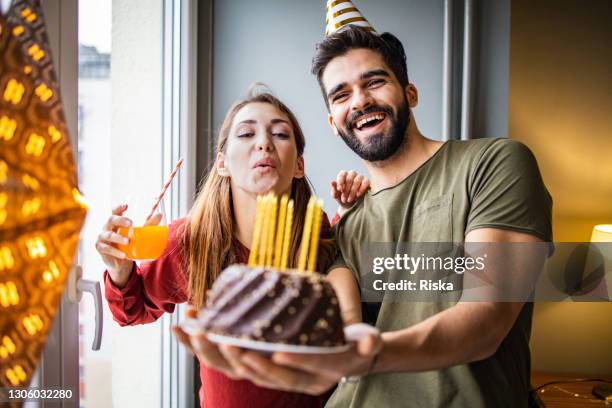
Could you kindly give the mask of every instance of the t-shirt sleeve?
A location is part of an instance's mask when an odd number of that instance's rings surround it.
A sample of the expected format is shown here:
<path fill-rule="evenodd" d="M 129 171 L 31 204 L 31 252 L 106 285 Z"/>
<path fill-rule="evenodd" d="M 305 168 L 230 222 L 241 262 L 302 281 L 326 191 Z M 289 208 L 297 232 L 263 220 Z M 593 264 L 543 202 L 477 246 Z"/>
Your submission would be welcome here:
<path fill-rule="evenodd" d="M 547 242 L 552 242 L 552 199 L 543 182 L 535 157 L 526 145 L 514 140 L 499 139 L 487 147 L 479 158 L 472 175 L 469 187 L 471 206 L 465 232 L 480 228 L 488 227 L 508 229 L 531 234 L 536 236 Z"/>

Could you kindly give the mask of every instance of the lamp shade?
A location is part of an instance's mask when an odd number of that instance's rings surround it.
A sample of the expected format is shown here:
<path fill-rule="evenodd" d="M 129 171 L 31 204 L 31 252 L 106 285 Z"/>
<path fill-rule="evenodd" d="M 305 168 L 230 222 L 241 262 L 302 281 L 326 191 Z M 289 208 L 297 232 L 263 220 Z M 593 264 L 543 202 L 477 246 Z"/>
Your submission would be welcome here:
<path fill-rule="evenodd" d="M 600 225 L 596 225 L 593 229 L 591 238 L 591 242 L 612 242 L 612 224 L 602 224 Z"/>

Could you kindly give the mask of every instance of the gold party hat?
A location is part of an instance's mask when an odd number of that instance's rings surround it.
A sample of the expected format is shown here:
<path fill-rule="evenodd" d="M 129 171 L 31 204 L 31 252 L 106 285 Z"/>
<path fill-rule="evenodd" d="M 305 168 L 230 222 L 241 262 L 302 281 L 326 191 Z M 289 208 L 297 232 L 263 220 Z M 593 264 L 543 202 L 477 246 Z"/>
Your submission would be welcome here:
<path fill-rule="evenodd" d="M 325 35 L 328 36 L 334 33 L 346 25 L 353 25 L 362 27 L 373 32 L 377 32 L 368 21 L 354 5 L 350 0 L 327 0 L 326 13 L 326 28 Z"/>

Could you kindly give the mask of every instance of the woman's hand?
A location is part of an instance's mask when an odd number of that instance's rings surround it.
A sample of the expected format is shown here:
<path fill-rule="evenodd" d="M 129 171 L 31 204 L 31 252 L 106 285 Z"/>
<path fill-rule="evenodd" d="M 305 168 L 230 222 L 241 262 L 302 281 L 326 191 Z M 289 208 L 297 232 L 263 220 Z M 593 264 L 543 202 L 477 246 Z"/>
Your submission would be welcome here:
<path fill-rule="evenodd" d="M 121 288 L 128 282 L 133 268 L 133 261 L 127 258 L 125 253 L 116 248 L 115 244 L 126 245 L 129 243 L 129 238 L 122 236 L 117 232 L 119 227 L 129 228 L 133 224 L 130 219 L 122 216 L 127 209 L 127 204 L 121 204 L 112 210 L 112 214 L 104 226 L 102 231 L 99 235 L 95 246 L 106 266 L 112 280 L 115 285 Z"/>
<path fill-rule="evenodd" d="M 331 195 L 339 203 L 338 214 L 341 216 L 361 197 L 365 194 L 370 185 L 369 180 L 355 171 L 353 170 L 349 172 L 343 170 L 338 173 L 336 180 L 331 181 Z"/>
<path fill-rule="evenodd" d="M 197 357 L 201 364 L 221 372 L 231 379 L 236 380 L 240 379 L 230 364 L 219 349 L 218 345 L 208 340 L 204 331 L 200 331 L 194 334 L 187 334 L 181 327 L 177 325 L 172 328 L 174 334 L 179 342 L 181 343 Z M 185 313 L 186 318 L 197 319 L 197 310 L 192 307 L 188 307 Z"/>

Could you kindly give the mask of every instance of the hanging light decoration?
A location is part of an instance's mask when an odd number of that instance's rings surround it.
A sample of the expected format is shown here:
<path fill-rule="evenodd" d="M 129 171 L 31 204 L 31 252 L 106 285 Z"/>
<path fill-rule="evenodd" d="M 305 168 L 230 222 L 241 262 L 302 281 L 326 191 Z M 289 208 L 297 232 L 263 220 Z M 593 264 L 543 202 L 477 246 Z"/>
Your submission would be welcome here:
<path fill-rule="evenodd" d="M 68 133 L 41 8 L 38 0 L 16 0 L 4 16 L 0 11 L 0 387 L 24 387 L 28 385 L 34 372 L 57 310 L 69 269 L 73 263 L 80 233 L 87 210 L 84 200 L 78 189 L 74 154 L 69 142 Z"/>

